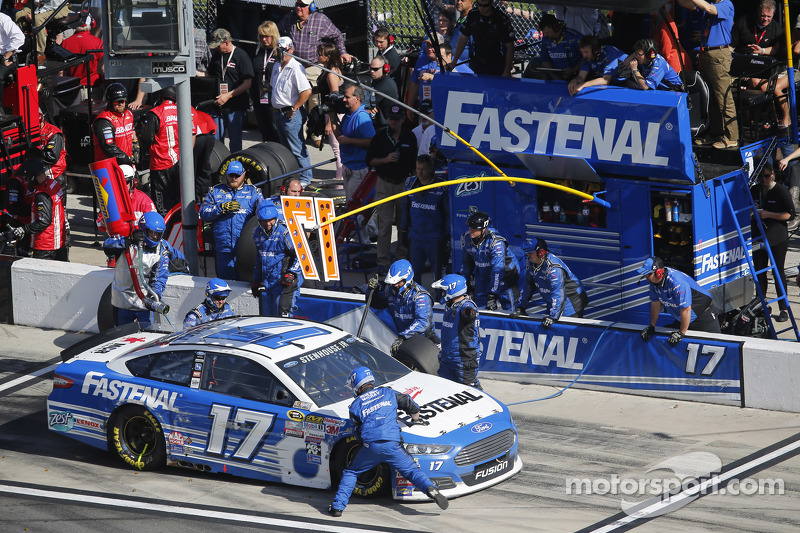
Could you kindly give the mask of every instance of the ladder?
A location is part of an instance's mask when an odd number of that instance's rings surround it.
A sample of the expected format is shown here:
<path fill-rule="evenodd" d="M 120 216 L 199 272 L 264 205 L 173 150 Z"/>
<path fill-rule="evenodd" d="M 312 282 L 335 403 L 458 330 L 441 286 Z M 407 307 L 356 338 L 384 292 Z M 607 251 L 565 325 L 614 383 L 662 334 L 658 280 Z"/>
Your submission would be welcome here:
<path fill-rule="evenodd" d="M 746 253 L 748 245 L 761 244 L 768 254 L 769 266 L 756 272 L 751 254 L 745 253 L 744 256 L 747 261 L 770 333 L 773 339 L 778 339 L 779 335 L 787 331 L 793 331 L 795 341 L 800 341 L 800 334 L 788 299 L 788 295 L 777 269 L 772 252 L 767 241 L 763 225 L 758 215 L 757 208 L 750 194 L 750 184 L 746 173 L 744 169 L 722 180 L 722 189 L 726 203 L 733 217 L 734 226 Z M 784 301 L 789 317 L 789 326 L 784 329 L 776 331 L 769 309 L 770 304 L 778 303 Z M 758 275 L 768 271 L 772 273 L 778 297 L 768 301 L 766 295 L 762 290 L 758 281 Z M 740 213 L 746 213 L 755 219 L 759 232 L 757 236 L 745 240 L 739 221 Z M 734 208 L 729 190 L 733 190 L 737 185 L 744 188 L 744 206 L 740 208 Z M 765 157 L 757 166 L 753 175 L 758 176 L 766 159 Z"/>

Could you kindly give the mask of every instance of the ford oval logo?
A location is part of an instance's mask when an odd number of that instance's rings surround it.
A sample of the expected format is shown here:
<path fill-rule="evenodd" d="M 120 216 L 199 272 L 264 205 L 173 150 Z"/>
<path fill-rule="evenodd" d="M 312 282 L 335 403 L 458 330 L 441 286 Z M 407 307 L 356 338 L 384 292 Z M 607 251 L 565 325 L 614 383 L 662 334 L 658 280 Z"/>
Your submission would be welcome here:
<path fill-rule="evenodd" d="M 298 363 L 298 361 L 290 361 L 283 365 L 284 368 L 290 368 L 297 365 Z"/>
<path fill-rule="evenodd" d="M 481 422 L 472 426 L 471 431 L 474 433 L 482 433 L 488 431 L 492 428 L 492 424 L 488 422 Z"/>

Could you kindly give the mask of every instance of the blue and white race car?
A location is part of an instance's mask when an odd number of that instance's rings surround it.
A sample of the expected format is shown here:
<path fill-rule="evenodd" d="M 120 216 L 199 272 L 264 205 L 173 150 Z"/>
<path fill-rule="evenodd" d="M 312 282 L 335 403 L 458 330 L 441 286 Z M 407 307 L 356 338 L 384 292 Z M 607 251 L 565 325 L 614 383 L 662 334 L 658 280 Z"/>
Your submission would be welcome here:
<path fill-rule="evenodd" d="M 371 368 L 378 384 L 409 394 L 421 407 L 421 416 L 430 422 L 430 426 L 409 426 L 409 419 L 399 418 L 406 449 L 449 499 L 502 482 L 522 469 L 516 428 L 508 408 L 484 392 L 434 376 L 413 372 L 373 346 L 331 325 L 294 319 L 254 317 L 223 319 L 169 335 L 145 332 L 124 334 L 95 345 L 58 366 L 47 404 L 49 429 L 119 456 L 133 468 L 148 470 L 170 465 L 324 489 L 337 486 L 342 471 L 359 446 L 347 408 L 354 399 L 345 382 L 352 368 L 364 366 Z M 391 491 L 396 500 L 430 500 L 385 464 L 361 476 L 355 493 L 366 497 Z"/>

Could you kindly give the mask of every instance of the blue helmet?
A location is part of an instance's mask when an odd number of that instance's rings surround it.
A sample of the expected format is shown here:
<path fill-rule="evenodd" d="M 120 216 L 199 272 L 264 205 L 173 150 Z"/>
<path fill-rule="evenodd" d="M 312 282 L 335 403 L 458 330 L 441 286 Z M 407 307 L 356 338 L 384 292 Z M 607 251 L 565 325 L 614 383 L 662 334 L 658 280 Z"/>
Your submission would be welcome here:
<path fill-rule="evenodd" d="M 219 278 L 212 278 L 207 284 L 206 293 L 205 291 L 207 304 L 214 306 L 213 297 L 216 296 L 220 296 L 227 298 L 231 292 L 231 289 L 225 281 Z"/>
<path fill-rule="evenodd" d="M 437 289 L 442 289 L 444 292 L 444 300 L 449 301 L 457 297 L 467 293 L 467 281 L 463 276 L 456 274 L 449 274 L 440 280 L 436 281 L 432 284 L 432 288 Z"/>
<path fill-rule="evenodd" d="M 276 208 L 270 199 L 266 199 L 261 201 L 257 209 L 257 216 L 259 220 L 267 220 L 274 219 L 278 217 L 278 212 Z"/>
<path fill-rule="evenodd" d="M 234 160 L 229 163 L 226 169 L 226 175 L 242 175 L 245 171 L 243 164 L 239 161 Z"/>
<path fill-rule="evenodd" d="M 139 221 L 139 227 L 144 233 L 144 239 L 147 246 L 153 248 L 157 246 L 161 239 L 166 227 L 164 219 L 160 214 L 154 211 L 151 211 L 143 214 Z"/>
<path fill-rule="evenodd" d="M 347 379 L 347 386 L 352 390 L 355 395 L 357 395 L 359 390 L 365 385 L 370 383 L 374 383 L 375 379 L 371 371 L 368 367 L 362 366 L 352 370 Z"/>
<path fill-rule="evenodd" d="M 390 267 L 385 278 L 385 283 L 393 287 L 401 281 L 406 281 L 398 291 L 399 292 L 405 289 L 408 284 L 413 279 L 414 273 L 412 266 L 408 260 L 403 259 L 394 262 Z"/>

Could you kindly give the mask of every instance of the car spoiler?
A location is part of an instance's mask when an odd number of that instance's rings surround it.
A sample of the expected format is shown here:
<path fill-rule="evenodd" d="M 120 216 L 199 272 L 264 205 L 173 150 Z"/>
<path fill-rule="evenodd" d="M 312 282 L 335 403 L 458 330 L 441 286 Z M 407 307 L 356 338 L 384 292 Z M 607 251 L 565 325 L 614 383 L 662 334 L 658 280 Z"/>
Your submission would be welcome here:
<path fill-rule="evenodd" d="M 140 332 L 140 328 L 138 322 L 134 322 L 103 331 L 80 341 L 61 351 L 61 358 L 64 363 L 79 354 L 101 344 L 105 343 L 120 337 Z"/>

